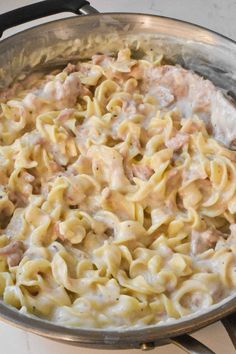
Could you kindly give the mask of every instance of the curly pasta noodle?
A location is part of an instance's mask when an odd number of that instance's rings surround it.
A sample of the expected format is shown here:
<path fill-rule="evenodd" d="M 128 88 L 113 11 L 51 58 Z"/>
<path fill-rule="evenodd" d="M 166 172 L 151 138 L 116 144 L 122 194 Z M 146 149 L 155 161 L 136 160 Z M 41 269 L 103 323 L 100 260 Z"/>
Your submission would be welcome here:
<path fill-rule="evenodd" d="M 150 53 L 142 60 L 131 59 L 129 48 L 119 51 L 117 58 L 106 55 L 94 55 L 91 61 L 68 65 L 62 72 L 55 72 L 39 79 L 33 77 L 19 86 L 14 98 L 2 99 L 0 126 L 0 208 L 1 212 L 0 257 L 0 293 L 5 303 L 14 306 L 23 313 L 34 315 L 67 326 L 107 328 L 111 327 L 144 326 L 183 316 L 206 309 L 232 293 L 236 286 L 236 226 L 235 222 L 236 204 L 236 153 L 228 149 L 214 138 L 209 129 L 209 118 L 213 119 L 213 99 L 221 94 L 210 82 L 182 68 L 161 64 L 161 56 Z"/>

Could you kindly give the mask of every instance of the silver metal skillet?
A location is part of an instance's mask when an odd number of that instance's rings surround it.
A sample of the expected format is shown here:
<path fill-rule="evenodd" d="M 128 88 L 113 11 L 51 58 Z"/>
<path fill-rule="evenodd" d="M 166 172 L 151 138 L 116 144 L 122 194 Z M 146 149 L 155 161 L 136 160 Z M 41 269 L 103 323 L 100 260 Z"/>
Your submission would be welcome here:
<path fill-rule="evenodd" d="M 38 3 L 0 15 L 0 32 L 22 23 L 53 14 L 67 11 L 88 16 L 73 17 L 43 24 L 19 33 L 0 42 L 0 90 L 5 89 L 20 76 L 66 64 L 72 59 L 82 59 L 88 57 L 96 52 L 117 52 L 121 43 L 128 43 L 136 49 L 136 55 L 141 55 L 142 47 L 147 48 L 153 46 L 161 51 L 169 62 L 176 63 L 201 74 L 234 98 L 236 94 L 236 43 L 221 35 L 200 27 L 181 21 L 150 15 L 123 13 L 114 13 L 100 14 L 85 1 L 79 0 L 49 0 Z M 173 343 L 179 346 L 189 353 L 202 354 L 209 354 L 213 352 L 188 334 L 221 319 L 236 348 L 236 296 L 232 296 L 206 310 L 180 320 L 138 329 L 101 330 L 63 327 L 43 320 L 25 316 L 14 309 L 0 302 L 0 319 L 26 330 L 51 339 L 79 346 L 110 349 L 140 348 L 146 350 L 169 343 Z M 140 48 L 137 52 L 137 41 L 140 41 Z"/>

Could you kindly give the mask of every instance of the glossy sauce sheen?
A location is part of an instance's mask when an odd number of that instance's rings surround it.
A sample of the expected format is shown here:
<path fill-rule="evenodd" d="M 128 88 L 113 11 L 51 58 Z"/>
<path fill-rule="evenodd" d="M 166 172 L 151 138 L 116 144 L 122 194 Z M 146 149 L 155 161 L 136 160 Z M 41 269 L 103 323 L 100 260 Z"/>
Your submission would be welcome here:
<path fill-rule="evenodd" d="M 2 110 L 0 124 L 0 187 L 1 230 L 0 241 L 0 292 L 4 302 L 17 308 L 23 313 L 44 318 L 63 325 L 92 328 L 104 328 L 144 326 L 182 317 L 206 309 L 231 294 L 236 288 L 236 219 L 236 153 L 227 148 L 236 138 L 235 125 L 236 109 L 212 83 L 178 66 L 161 65 L 160 56 L 148 55 L 141 61 L 130 58 L 130 49 L 120 50 L 117 58 L 96 54 L 88 63 L 69 64 L 63 71 L 44 76 L 33 76 L 2 94 Z"/>

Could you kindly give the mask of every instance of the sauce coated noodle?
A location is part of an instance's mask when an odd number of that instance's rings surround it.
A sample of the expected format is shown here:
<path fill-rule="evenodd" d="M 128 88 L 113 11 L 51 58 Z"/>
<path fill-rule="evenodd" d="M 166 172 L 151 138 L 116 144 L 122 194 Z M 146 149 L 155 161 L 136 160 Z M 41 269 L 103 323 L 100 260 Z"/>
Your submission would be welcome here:
<path fill-rule="evenodd" d="M 208 81 L 180 67 L 161 65 L 160 59 L 133 60 L 130 56 L 130 49 L 120 50 L 117 59 L 104 55 L 95 55 L 90 62 L 67 66 L 64 71 L 34 80 L 32 87 L 18 86 L 15 97 L 2 99 L 2 110 L 0 124 L 0 186 L 1 233 L 0 240 L 0 294 L 5 302 L 24 312 L 64 325 L 83 327 L 97 327 L 144 326 L 187 315 L 205 309 L 229 295 L 236 287 L 236 154 L 214 139 L 209 130 L 209 122 L 215 121 L 214 103 L 217 97 L 224 99 L 221 93 Z M 222 138 L 220 127 L 213 128 L 214 135 Z M 225 113 L 218 108 L 217 113 L 223 117 Z"/>

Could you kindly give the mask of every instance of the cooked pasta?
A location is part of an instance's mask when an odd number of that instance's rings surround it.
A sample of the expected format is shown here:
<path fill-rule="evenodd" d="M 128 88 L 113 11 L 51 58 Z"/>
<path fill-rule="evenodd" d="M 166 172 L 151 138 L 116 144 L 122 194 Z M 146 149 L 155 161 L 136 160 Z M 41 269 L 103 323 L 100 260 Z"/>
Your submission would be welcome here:
<path fill-rule="evenodd" d="M 233 292 L 236 287 L 236 153 L 221 143 L 228 142 L 220 126 L 212 125 L 223 112 L 222 108 L 230 104 L 210 82 L 180 67 L 161 64 L 161 56 L 150 52 L 141 60 L 132 59 L 129 48 L 123 48 L 116 57 L 100 54 L 94 55 L 90 61 L 70 64 L 61 72 L 56 71 L 48 75 L 27 79 L 16 87 L 14 95 L 2 94 L 0 129 L 0 211 L 0 294 L 6 304 L 14 306 L 24 314 L 32 315 L 67 326 L 102 328 L 144 326 L 182 317 L 208 308 Z M 217 101 L 225 104 L 217 106 Z"/>

